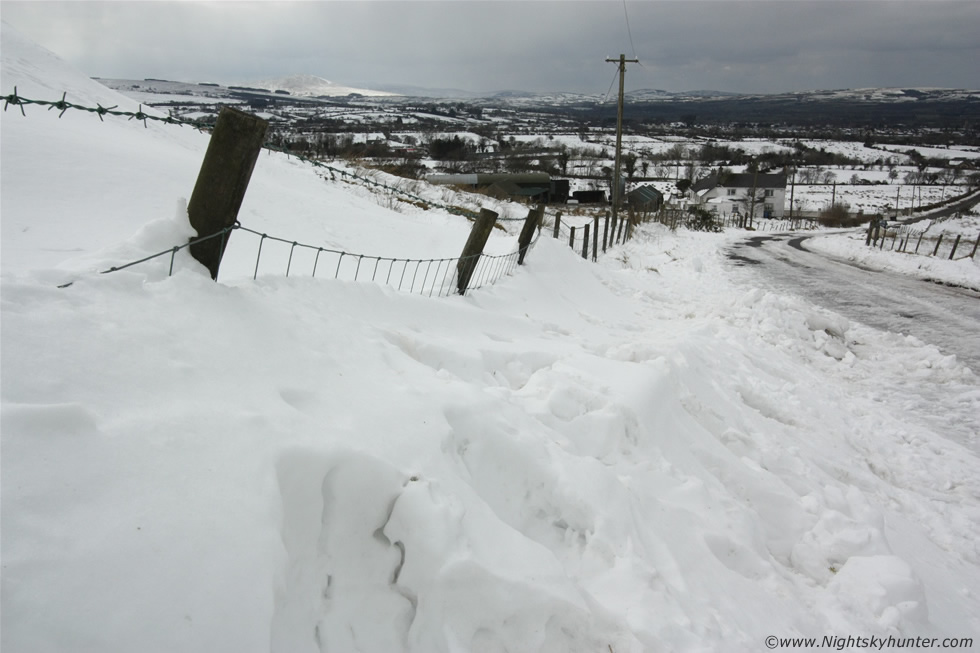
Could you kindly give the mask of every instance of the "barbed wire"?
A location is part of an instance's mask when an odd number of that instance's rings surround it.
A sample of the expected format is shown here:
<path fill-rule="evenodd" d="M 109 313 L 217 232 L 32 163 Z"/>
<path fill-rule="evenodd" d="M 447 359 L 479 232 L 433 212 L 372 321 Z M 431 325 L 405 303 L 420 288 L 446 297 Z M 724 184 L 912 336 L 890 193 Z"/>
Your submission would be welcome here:
<path fill-rule="evenodd" d="M 185 120 L 171 115 L 161 116 L 143 111 L 143 105 L 139 103 L 139 109 L 135 112 L 119 110 L 117 106 L 103 107 L 99 104 L 93 107 L 75 103 L 68 101 L 66 91 L 58 101 L 32 99 L 20 96 L 15 85 L 13 93 L 2 97 L 5 112 L 11 104 L 19 108 L 23 116 L 27 115 L 24 107 L 30 105 L 45 106 L 48 110 L 57 109 L 59 119 L 70 109 L 96 114 L 104 122 L 103 116 L 126 117 L 130 120 L 141 120 L 146 128 L 148 120 L 172 125 L 189 126 L 202 131 L 211 131 L 214 125 L 206 122 Z M 438 208 L 451 214 L 473 219 L 478 218 L 478 213 L 462 207 L 453 206 L 422 197 L 417 194 L 394 185 L 387 184 L 356 173 L 338 168 L 289 150 L 288 146 L 278 145 L 267 141 L 262 148 L 272 152 L 277 152 L 330 172 L 332 177 L 339 174 L 342 180 L 349 178 L 370 186 L 403 196 L 426 207 Z M 498 221 L 523 221 L 523 218 L 498 217 Z"/>
<path fill-rule="evenodd" d="M 339 257 L 333 278 L 339 278 L 344 256 L 357 262 L 353 277 L 357 281 L 364 260 L 375 261 L 371 280 L 376 282 L 378 269 L 382 262 L 389 262 L 386 284 L 390 281 L 395 263 L 403 263 L 398 288 L 402 290 L 408 266 L 414 262 L 415 269 L 409 290 L 415 291 L 418 271 L 426 263 L 426 271 L 421 284 L 422 293 L 428 287 L 430 296 L 436 289 L 434 283 L 444 264 L 443 279 L 437 295 L 447 288 L 446 281 L 452 262 L 460 263 L 475 258 L 476 262 L 464 290 L 481 287 L 510 272 L 521 254 L 535 245 L 540 235 L 540 229 L 531 243 L 525 248 L 503 255 L 490 255 L 480 254 L 468 257 L 433 259 L 394 258 L 352 253 L 298 242 L 252 230 L 237 223 L 203 237 L 194 239 L 128 263 L 102 270 L 102 274 L 120 271 L 170 254 L 168 276 L 172 275 L 177 253 L 186 248 L 219 237 L 225 238 L 235 229 L 261 237 L 252 279 L 257 278 L 262 254 L 262 245 L 267 240 L 289 244 L 291 249 L 284 275 L 289 276 L 296 248 L 316 250 L 311 276 L 315 277 L 320 256 L 325 254 Z M 5 112 L 11 105 L 19 108 L 23 116 L 27 115 L 24 107 L 29 105 L 44 106 L 49 110 L 59 110 L 59 119 L 70 109 L 97 114 L 103 123 L 106 115 L 141 120 L 146 128 L 149 120 L 180 126 L 186 125 L 205 131 L 212 130 L 214 125 L 144 112 L 141 103 L 137 112 L 119 110 L 118 106 L 104 107 L 98 104 L 94 107 L 68 102 L 66 91 L 58 101 L 32 99 L 21 96 L 15 85 L 13 93 L 2 97 Z M 477 213 L 464 209 L 441 204 L 407 191 L 291 152 L 287 149 L 267 142 L 262 148 L 298 158 L 302 161 L 327 170 L 333 175 L 341 175 L 342 179 L 347 177 L 412 198 L 424 206 L 434 206 L 455 214 L 476 219 Z M 437 265 L 432 284 L 427 285 L 433 262 Z M 501 218 L 497 220 L 524 220 L 524 218 Z M 72 286 L 71 282 L 58 287 Z"/>
<path fill-rule="evenodd" d="M 12 94 L 3 97 L 5 112 L 10 105 L 19 107 L 22 115 L 26 117 L 25 105 L 47 106 L 48 110 L 56 109 L 60 110 L 59 119 L 70 109 L 78 110 L 97 114 L 104 123 L 103 116 L 108 115 L 140 120 L 147 126 L 146 120 L 151 120 L 169 124 L 188 125 L 198 128 L 210 128 L 206 123 L 197 123 L 176 118 L 172 116 L 160 116 L 144 112 L 141 103 L 137 112 L 124 111 L 118 110 L 118 104 L 111 107 L 103 107 L 99 104 L 95 107 L 81 105 L 67 101 L 67 92 L 63 93 L 61 100 L 54 101 L 30 99 L 19 95 L 16 85 Z"/>

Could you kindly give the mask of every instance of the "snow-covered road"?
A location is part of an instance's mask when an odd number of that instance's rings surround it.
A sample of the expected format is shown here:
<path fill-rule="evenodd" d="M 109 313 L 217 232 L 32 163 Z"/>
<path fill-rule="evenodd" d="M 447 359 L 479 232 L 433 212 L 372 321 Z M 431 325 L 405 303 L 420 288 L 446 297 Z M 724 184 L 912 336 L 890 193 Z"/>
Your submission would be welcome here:
<path fill-rule="evenodd" d="M 976 372 L 980 371 L 980 293 L 964 288 L 951 287 L 889 272 L 869 270 L 810 251 L 806 247 L 806 237 L 786 234 L 753 237 L 732 245 L 728 257 L 758 278 L 755 283 L 775 290 L 796 294 L 852 320 L 887 331 L 912 335 L 926 343 L 933 344 L 946 354 L 954 355 Z"/>

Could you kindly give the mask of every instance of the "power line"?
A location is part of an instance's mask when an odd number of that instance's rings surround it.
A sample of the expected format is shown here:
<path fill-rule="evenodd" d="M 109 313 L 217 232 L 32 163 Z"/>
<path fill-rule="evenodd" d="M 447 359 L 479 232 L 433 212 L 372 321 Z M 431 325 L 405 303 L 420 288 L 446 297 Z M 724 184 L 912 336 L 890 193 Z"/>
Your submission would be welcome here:
<path fill-rule="evenodd" d="M 615 84 L 619 74 L 618 70 L 614 74 L 609 87 L 600 104 L 605 104 L 609 97 L 614 84 Z"/>
<path fill-rule="evenodd" d="M 623 5 L 624 13 L 628 35 L 633 55 L 633 58 L 637 60 L 636 63 L 639 63 L 632 37 L 628 13 L 627 9 L 626 0 L 623 0 Z"/>

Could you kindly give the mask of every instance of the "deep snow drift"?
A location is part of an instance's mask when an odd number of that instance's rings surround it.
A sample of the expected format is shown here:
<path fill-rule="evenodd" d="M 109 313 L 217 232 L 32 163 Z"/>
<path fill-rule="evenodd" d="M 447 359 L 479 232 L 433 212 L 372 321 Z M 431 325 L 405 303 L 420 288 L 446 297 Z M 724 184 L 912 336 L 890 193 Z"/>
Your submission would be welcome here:
<path fill-rule="evenodd" d="M 593 265 L 544 237 L 517 273 L 466 297 L 430 299 L 371 284 L 265 274 L 252 282 L 238 235 L 230 243 L 232 268 L 219 284 L 183 255 L 172 278 L 161 261 L 102 276 L 95 271 L 174 245 L 189 235 L 178 208 L 192 187 L 208 137 L 184 128 L 29 108 L 2 116 L 2 625 L 3 651 L 763 651 L 767 635 L 980 638 L 980 442 L 980 383 L 974 373 L 927 343 L 854 324 L 795 298 L 733 283 L 720 248 L 736 234 L 674 234 L 652 226 Z M 389 208 L 366 188 L 323 178 L 301 163 L 272 154 L 260 157 L 240 218 L 253 228 L 376 254 L 454 256 L 467 236 L 469 222 L 444 212 Z M 125 106 L 125 102 L 3 26 L 3 87 L 28 97 Z M 497 246 L 506 251 L 513 237 L 497 233 Z"/>

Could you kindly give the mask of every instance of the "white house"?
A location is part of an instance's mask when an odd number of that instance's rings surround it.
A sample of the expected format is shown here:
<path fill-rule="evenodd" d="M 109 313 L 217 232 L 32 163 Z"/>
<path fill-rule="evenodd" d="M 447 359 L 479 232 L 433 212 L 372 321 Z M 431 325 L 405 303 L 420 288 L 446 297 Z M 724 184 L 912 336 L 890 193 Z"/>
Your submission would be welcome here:
<path fill-rule="evenodd" d="M 689 190 L 694 204 L 714 213 L 723 214 L 739 213 L 744 215 L 751 214 L 756 218 L 782 218 L 785 210 L 786 192 L 786 174 L 742 173 L 738 174 L 721 172 L 713 174 L 692 184 Z"/>

